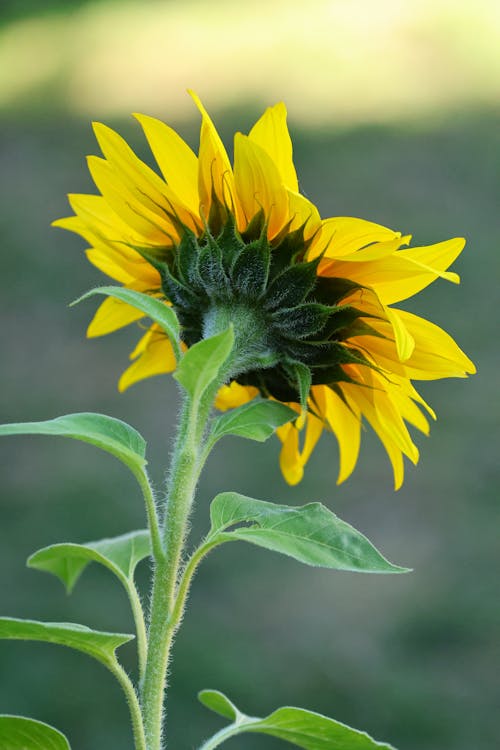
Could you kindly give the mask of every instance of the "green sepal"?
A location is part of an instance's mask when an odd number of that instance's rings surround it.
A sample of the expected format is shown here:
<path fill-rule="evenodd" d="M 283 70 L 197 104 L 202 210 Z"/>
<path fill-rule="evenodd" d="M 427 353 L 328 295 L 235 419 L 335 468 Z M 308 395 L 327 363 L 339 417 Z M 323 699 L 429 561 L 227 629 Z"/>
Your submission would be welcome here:
<path fill-rule="evenodd" d="M 313 262 L 301 263 L 296 264 L 287 268 L 274 278 L 270 284 L 266 295 L 265 306 L 266 310 L 275 310 L 281 307 L 288 308 L 292 308 L 302 304 L 308 295 L 315 287 L 317 280 L 317 263 Z"/>
<path fill-rule="evenodd" d="M 206 339 L 202 340 L 190 347 L 183 357 L 173 377 L 184 387 L 193 400 L 200 398 L 206 390 L 218 377 L 232 350 L 234 339 L 233 327 L 231 325 L 226 331 Z"/>
<path fill-rule="evenodd" d="M 183 234 L 177 251 L 175 254 L 175 275 L 178 276 L 181 282 L 190 288 L 198 292 L 202 289 L 202 284 L 197 270 L 199 250 L 199 247 L 196 235 L 190 230 L 186 230 Z"/>
<path fill-rule="evenodd" d="M 209 244 L 200 249 L 197 268 L 200 279 L 206 294 L 209 298 L 215 302 L 224 301 L 226 304 L 232 300 L 232 291 L 230 283 L 224 267 L 222 251 L 218 244 Z"/>
<path fill-rule="evenodd" d="M 205 706 L 226 718 L 232 719 L 234 723 L 223 729 L 203 744 L 200 750 L 213 750 L 229 738 L 246 733 L 257 733 L 267 735 L 281 739 L 305 750 L 395 750 L 391 745 L 374 740 L 367 733 L 352 728 L 342 723 L 318 713 L 295 707 L 281 707 L 264 718 L 251 717 L 244 714 L 223 694 L 214 690 L 203 690 L 198 695 L 199 699 Z"/>
<path fill-rule="evenodd" d="M 145 458 L 146 444 L 144 439 L 139 432 L 123 421 L 105 415 L 93 413 L 76 413 L 41 422 L 12 423 L 0 426 L 0 436 L 13 435 L 49 435 L 67 437 L 89 443 L 113 455 L 127 465 L 134 473 L 143 472 L 147 462 Z"/>
<path fill-rule="evenodd" d="M 301 417 L 304 417 L 307 411 L 307 404 L 312 383 L 312 377 L 311 370 L 301 362 L 292 362 L 286 365 L 286 370 L 291 378 L 293 384 L 297 389 L 299 395 L 299 399 L 301 407 Z"/>
<path fill-rule="evenodd" d="M 0 750 L 71 750 L 68 740 L 62 733 L 48 724 L 25 717 L 8 715 L 0 715 Z"/>
<path fill-rule="evenodd" d="M 66 589 L 67 593 L 71 593 L 77 581 L 87 566 L 92 562 L 96 562 L 106 567 L 117 576 L 125 586 L 133 579 L 135 569 L 139 562 L 151 554 L 150 533 L 146 530 L 140 530 L 116 537 L 83 544 L 64 543 L 47 546 L 39 550 L 29 557 L 27 563 L 28 567 L 53 574 L 60 579 Z"/>
<path fill-rule="evenodd" d="M 318 335 L 322 332 L 332 313 L 331 308 L 315 302 L 301 304 L 293 308 L 281 308 L 273 313 L 271 317 L 273 327 L 279 335 L 284 337 L 293 341 L 305 339 Z"/>
<path fill-rule="evenodd" d="M 174 349 L 177 361 L 180 359 L 181 353 L 179 341 L 180 331 L 180 325 L 174 310 L 163 301 L 150 295 L 124 287 L 114 286 L 105 286 L 92 289 L 73 302 L 71 306 L 75 305 L 84 300 L 95 295 L 102 295 L 114 298 L 119 300 L 142 312 L 160 326 L 171 342 Z"/>
<path fill-rule="evenodd" d="M 409 569 L 392 564 L 381 554 L 363 534 L 341 519 L 322 504 L 316 502 L 297 507 L 276 504 L 251 498 L 232 492 L 225 492 L 216 496 L 211 505 L 211 529 L 207 538 L 209 542 L 223 543 L 240 540 L 289 556 L 308 565 L 346 571 L 370 573 L 409 573 Z"/>
<path fill-rule="evenodd" d="M 134 639 L 133 635 L 127 634 L 103 632 L 94 630 L 80 624 L 43 622 L 2 617 L 0 621 L 0 639 L 28 640 L 52 643 L 69 647 L 82 652 L 96 659 L 109 668 L 115 668 L 116 662 L 115 650 L 122 645 Z"/>
<path fill-rule="evenodd" d="M 242 249 L 232 265 L 231 270 L 231 277 L 235 293 L 239 298 L 248 299 L 251 305 L 255 303 L 261 296 L 265 290 L 268 278 L 271 249 L 266 239 L 262 240 L 256 240 L 247 245 Z"/>
<path fill-rule="evenodd" d="M 292 420 L 297 418 L 297 412 L 280 402 L 258 398 L 226 412 L 214 420 L 211 430 L 211 442 L 215 442 L 226 435 L 233 435 L 261 442 L 265 441 L 281 426 Z"/>

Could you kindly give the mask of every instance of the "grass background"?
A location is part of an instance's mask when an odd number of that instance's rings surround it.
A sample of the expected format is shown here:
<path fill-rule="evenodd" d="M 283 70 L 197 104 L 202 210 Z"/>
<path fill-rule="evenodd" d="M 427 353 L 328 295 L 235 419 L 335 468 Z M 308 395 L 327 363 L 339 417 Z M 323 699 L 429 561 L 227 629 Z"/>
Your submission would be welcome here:
<path fill-rule="evenodd" d="M 393 561 L 416 569 L 406 577 L 377 577 L 313 570 L 261 550 L 232 544 L 208 557 L 195 581 L 187 617 L 175 647 L 169 710 L 169 748 L 193 748 L 221 723 L 196 702 L 196 691 L 209 686 L 226 691 L 246 712 L 261 715 L 282 704 L 298 705 L 326 713 L 407 750 L 491 750 L 498 735 L 498 487 L 498 339 L 500 111 L 493 84 L 499 68 L 489 54 L 497 17 L 494 4 L 481 3 L 473 24 L 483 23 L 483 44 L 467 23 L 467 5 L 382 2 L 376 19 L 368 2 L 347 16 L 347 3 L 314 3 L 300 26 L 298 4 L 270 3 L 257 17 L 259 30 L 276 29 L 272 37 L 239 37 L 248 12 L 224 3 L 45 3 L 42 16 L 37 3 L 3 2 L 0 18 L 0 172 L 2 261 L 0 421 L 46 419 L 67 412 L 98 410 L 129 421 L 148 438 L 152 475 L 160 488 L 178 406 L 177 393 L 169 377 L 154 378 L 119 396 L 115 383 L 137 335 L 130 329 L 97 341 L 84 341 L 84 330 L 94 307 L 93 302 L 68 310 L 67 303 L 104 278 L 86 262 L 80 239 L 49 227 L 51 219 L 67 214 L 66 193 L 93 191 L 82 156 L 98 152 L 88 121 L 101 117 L 119 130 L 145 159 L 149 158 L 139 130 L 125 113 L 142 108 L 167 118 L 196 146 L 198 120 L 179 103 L 178 94 L 191 84 L 204 96 L 228 146 L 235 130 L 247 131 L 265 105 L 286 97 L 301 187 L 325 215 L 357 215 L 414 234 L 415 244 L 465 235 L 468 247 L 454 267 L 463 276 L 460 288 L 439 281 L 411 302 L 411 309 L 446 327 L 479 366 L 475 378 L 423 384 L 422 392 L 439 413 L 430 438 L 417 437 L 422 459 L 397 495 L 392 490 L 389 463 L 373 435 L 367 430 L 357 471 L 345 486 L 335 487 L 337 459 L 335 440 L 324 435 L 300 486 L 288 489 L 279 474 L 277 440 L 262 446 L 235 440 L 218 446 L 202 480 L 193 525 L 193 541 L 207 528 L 209 499 L 223 489 L 293 504 L 319 499 L 363 532 Z M 2 615 L 81 622 L 97 628 L 127 630 L 132 625 L 124 595 L 106 571 L 90 567 L 70 599 L 56 580 L 23 567 L 33 550 L 58 541 L 86 541 L 125 532 L 144 524 L 140 495 L 123 466 L 90 447 L 52 439 L 12 438 L 1 444 L 0 586 Z M 124 700 L 109 674 L 82 655 L 43 644 L 0 643 L 0 712 L 30 715 L 66 731 L 74 750 L 121 750 L 132 746 Z M 168 44 L 153 51 L 164 66 L 142 67 L 153 58 L 147 42 L 154 14 L 168 41 L 169 20 L 194 34 L 173 66 Z M 322 23 L 352 55 L 324 62 L 331 53 L 315 33 Z M 108 38 L 110 51 L 101 63 L 102 89 L 85 67 Z M 254 737 L 237 741 L 240 748 L 279 748 L 281 742 Z M 202 29 L 214 29 L 232 44 L 211 47 Z M 290 82 L 285 74 L 297 65 L 296 49 L 305 75 Z M 126 668 L 134 669 L 134 650 L 122 648 Z M 133 52 L 134 81 L 129 78 L 127 42 Z M 268 76 L 262 66 L 273 53 L 277 62 Z M 454 96 L 449 84 L 449 69 L 459 78 Z M 95 43 L 86 56 L 82 47 L 87 33 Z M 341 37 L 329 9 L 343 21 Z M 240 72 L 240 88 L 225 83 Z M 386 54 L 384 79 L 376 65 Z M 244 59 L 233 55 L 240 38 Z M 139 573 L 146 586 L 147 564 Z M 357 54 L 369 38 L 372 47 Z"/>

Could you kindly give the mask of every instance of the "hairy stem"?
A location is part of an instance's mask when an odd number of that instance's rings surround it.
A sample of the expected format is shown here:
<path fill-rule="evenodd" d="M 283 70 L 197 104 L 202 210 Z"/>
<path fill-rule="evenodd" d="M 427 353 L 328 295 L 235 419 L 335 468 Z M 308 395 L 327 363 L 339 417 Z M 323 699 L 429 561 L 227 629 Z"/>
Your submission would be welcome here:
<path fill-rule="evenodd" d="M 154 559 L 157 560 L 164 557 L 164 552 L 161 540 L 157 510 L 153 490 L 147 475 L 144 470 L 134 472 L 142 491 L 147 513 L 148 523 L 151 536 L 152 551 Z"/>
<path fill-rule="evenodd" d="M 230 738 L 240 733 L 239 727 L 237 723 L 234 723 L 222 729 L 205 742 L 200 746 L 199 750 L 213 750 L 225 741 Z"/>
<path fill-rule="evenodd" d="M 137 589 L 133 581 L 127 581 L 127 592 L 132 610 L 136 630 L 139 671 L 140 678 L 142 679 L 145 671 L 147 654 L 147 635 L 143 609 Z"/>
<path fill-rule="evenodd" d="M 120 684 L 125 694 L 130 712 L 133 730 L 135 750 L 147 750 L 147 746 L 141 708 L 138 697 L 132 682 L 122 666 L 117 662 L 108 666 Z"/>
<path fill-rule="evenodd" d="M 160 750 L 162 746 L 163 707 L 170 650 L 175 629 L 174 610 L 179 572 L 188 529 L 188 522 L 200 469 L 201 441 L 210 407 L 204 409 L 202 404 L 192 402 L 186 397 L 182 411 L 176 443 L 173 455 L 163 529 L 162 547 L 165 555 L 156 561 L 153 579 L 147 660 L 142 690 L 142 704 L 147 742 L 147 750 Z"/>

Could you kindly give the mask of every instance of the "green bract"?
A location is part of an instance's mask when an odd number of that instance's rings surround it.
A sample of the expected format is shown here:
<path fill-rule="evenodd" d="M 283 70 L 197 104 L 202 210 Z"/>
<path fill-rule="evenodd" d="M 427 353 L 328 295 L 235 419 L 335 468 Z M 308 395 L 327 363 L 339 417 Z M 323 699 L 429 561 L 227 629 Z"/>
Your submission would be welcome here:
<path fill-rule="evenodd" d="M 232 374 L 240 384 L 256 386 L 264 396 L 270 395 L 282 401 L 298 401 L 305 405 L 310 386 L 349 379 L 340 365 L 350 363 L 371 365 L 361 351 L 343 345 L 343 341 L 354 334 L 360 316 L 367 317 L 367 313 L 342 303 L 342 298 L 360 286 L 334 278 L 318 278 L 317 271 L 321 257 L 307 262 L 307 251 L 312 238 L 305 240 L 303 228 L 276 238 L 271 245 L 267 238 L 263 216 L 258 214 L 244 232 L 239 233 L 229 213 L 218 234 L 208 228 L 200 238 L 186 228 L 178 246 L 151 260 L 159 272 L 166 297 L 172 304 L 180 321 L 183 340 L 190 346 L 234 323 L 236 339 L 237 358 Z"/>

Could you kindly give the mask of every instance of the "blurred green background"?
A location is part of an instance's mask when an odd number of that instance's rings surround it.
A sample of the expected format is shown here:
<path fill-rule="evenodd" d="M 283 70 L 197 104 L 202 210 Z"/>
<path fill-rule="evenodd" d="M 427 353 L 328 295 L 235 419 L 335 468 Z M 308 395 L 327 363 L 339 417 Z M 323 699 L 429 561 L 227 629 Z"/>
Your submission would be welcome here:
<path fill-rule="evenodd" d="M 285 99 L 302 189 L 326 215 L 356 215 L 414 234 L 415 243 L 429 243 L 457 235 L 467 237 L 469 246 L 456 264 L 463 285 L 435 284 L 411 303 L 411 308 L 447 328 L 479 366 L 475 378 L 424 384 L 421 390 L 439 413 L 429 440 L 418 435 L 422 463 L 408 470 L 404 489 L 394 494 L 387 458 L 367 429 L 356 474 L 341 488 L 336 488 L 337 454 L 334 439 L 324 435 L 301 485 L 290 490 L 279 475 L 277 440 L 263 446 L 236 440 L 219 446 L 202 480 L 193 525 L 193 541 L 207 528 L 208 502 L 217 491 L 233 489 L 255 497 L 296 504 L 319 499 L 368 535 L 391 560 L 416 570 L 406 577 L 374 577 L 314 570 L 254 548 L 230 544 L 207 559 L 194 583 L 189 612 L 175 648 L 169 708 L 171 748 L 193 748 L 221 723 L 196 702 L 196 691 L 207 686 L 224 690 L 247 712 L 259 715 L 286 703 L 330 714 L 404 750 L 490 750 L 498 744 L 498 487 L 498 304 L 500 215 L 500 6 L 495 1 L 457 2 L 370 0 L 297 2 L 160 2 L 3 0 L 0 11 L 1 231 L 2 251 L 0 421 L 43 419 L 74 411 L 101 411 L 129 421 L 149 439 L 151 472 L 159 487 L 179 404 L 170 377 L 154 378 L 119 396 L 115 385 L 137 333 L 130 330 L 87 343 L 83 334 L 94 307 L 92 302 L 69 311 L 67 303 L 104 278 L 86 262 L 80 239 L 49 227 L 52 219 L 68 214 L 65 193 L 93 191 L 83 155 L 98 152 L 89 123 L 97 118 L 117 127 L 143 157 L 149 159 L 145 143 L 128 113 L 136 110 L 166 118 L 196 147 L 198 117 L 184 89 L 198 90 L 229 146 L 234 130 L 247 131 L 266 105 Z M 11 438 L 1 444 L 0 590 L 2 615 L 79 622 L 99 628 L 125 630 L 132 626 L 124 595 L 107 571 L 91 567 L 68 599 L 57 581 L 23 566 L 34 549 L 59 541 L 89 541 L 143 526 L 143 510 L 135 483 L 119 463 L 88 446 L 49 439 Z M 132 746 L 124 701 L 110 674 L 82 655 L 40 644 L 0 643 L 0 712 L 24 714 L 53 724 L 69 735 L 73 750 L 123 750 Z M 255 737 L 232 744 L 241 748 L 279 748 L 282 743 Z M 121 649 L 128 669 L 133 670 L 134 649 Z"/>

